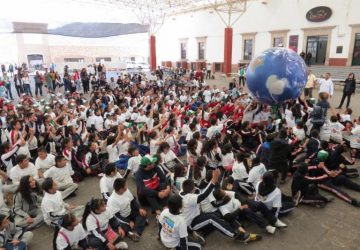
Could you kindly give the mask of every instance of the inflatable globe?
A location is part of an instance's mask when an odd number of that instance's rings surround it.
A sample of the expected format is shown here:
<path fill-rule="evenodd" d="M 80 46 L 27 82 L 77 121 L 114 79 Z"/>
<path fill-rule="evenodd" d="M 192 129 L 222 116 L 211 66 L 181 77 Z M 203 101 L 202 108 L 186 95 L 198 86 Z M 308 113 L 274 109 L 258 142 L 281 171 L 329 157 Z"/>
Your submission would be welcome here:
<path fill-rule="evenodd" d="M 247 86 L 252 95 L 257 101 L 271 105 L 278 105 L 288 100 L 297 99 L 302 92 L 307 80 L 307 69 L 303 59 L 293 51 L 283 48 L 271 48 L 257 55 L 250 63 L 246 72 Z"/>

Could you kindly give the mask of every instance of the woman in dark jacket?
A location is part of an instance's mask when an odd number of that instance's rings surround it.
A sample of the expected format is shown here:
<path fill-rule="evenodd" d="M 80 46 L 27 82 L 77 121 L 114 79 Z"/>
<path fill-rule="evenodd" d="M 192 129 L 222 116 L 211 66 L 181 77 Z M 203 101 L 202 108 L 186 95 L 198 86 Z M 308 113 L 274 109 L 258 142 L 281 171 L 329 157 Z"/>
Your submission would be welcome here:
<path fill-rule="evenodd" d="M 347 97 L 347 103 L 346 108 L 348 108 L 350 103 L 351 95 L 354 94 L 355 94 L 356 86 L 356 82 L 355 78 L 354 73 L 350 73 L 345 81 L 345 84 L 343 90 L 343 95 L 340 104 L 338 108 L 341 109 L 346 97 Z"/>

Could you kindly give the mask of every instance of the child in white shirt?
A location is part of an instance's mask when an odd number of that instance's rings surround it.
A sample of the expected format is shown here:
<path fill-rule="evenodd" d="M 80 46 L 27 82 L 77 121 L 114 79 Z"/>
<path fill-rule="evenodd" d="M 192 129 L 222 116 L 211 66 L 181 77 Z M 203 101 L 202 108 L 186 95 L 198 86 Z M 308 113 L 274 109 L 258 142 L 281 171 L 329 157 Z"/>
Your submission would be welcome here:
<path fill-rule="evenodd" d="M 106 203 L 109 198 L 110 196 L 113 191 L 113 187 L 114 181 L 118 178 L 122 178 L 121 174 L 118 172 L 114 163 L 109 163 L 111 164 L 106 165 L 104 170 L 104 174 L 105 174 L 100 180 L 100 188 L 101 194 Z"/>
<path fill-rule="evenodd" d="M 236 155 L 236 159 L 232 170 L 232 176 L 234 180 L 238 185 L 240 193 L 241 192 L 245 194 L 246 195 L 251 195 L 253 194 L 255 190 L 253 186 L 247 182 L 249 176 L 248 171 L 249 167 L 248 166 L 248 162 L 250 155 L 243 153 L 239 153 Z"/>
<path fill-rule="evenodd" d="M 55 166 L 53 166 L 46 171 L 45 170 L 44 177 L 46 178 L 51 177 L 58 185 L 61 192 L 62 198 L 65 199 L 68 197 L 77 190 L 78 186 L 73 180 L 67 166 L 67 161 L 64 156 L 60 155 L 61 156 L 56 156 L 55 161 Z"/>
<path fill-rule="evenodd" d="M 52 178 L 46 178 L 42 184 L 42 188 L 45 193 L 41 203 L 41 207 L 45 223 L 50 226 L 58 226 L 62 216 L 71 211 L 77 218 L 80 218 L 83 213 L 83 206 L 78 206 L 70 205 L 64 202 L 61 194 L 58 190 L 58 186 L 56 182 L 54 182 Z"/>
<path fill-rule="evenodd" d="M 29 175 L 33 177 L 36 180 L 40 182 L 40 177 L 43 177 L 42 173 L 37 170 L 33 163 L 29 162 L 29 160 L 26 155 L 18 155 L 16 158 L 17 165 L 12 168 L 11 168 L 9 176 L 12 181 L 12 185 L 7 185 L 5 189 L 9 192 L 15 192 L 19 184 L 20 180 L 23 176 Z"/>
<path fill-rule="evenodd" d="M 125 180 L 131 172 L 132 174 L 133 178 L 135 174 L 138 170 L 140 165 L 140 161 L 142 157 L 139 152 L 139 150 L 135 147 L 130 147 L 128 151 L 128 153 L 130 156 L 125 174 L 124 175 Z"/>
<path fill-rule="evenodd" d="M 141 208 L 139 204 L 136 199 L 130 191 L 127 186 L 126 179 L 121 178 L 117 178 L 114 182 L 114 190 L 111 195 L 108 201 L 107 205 L 112 214 L 119 220 L 124 223 L 123 228 L 128 236 L 134 241 L 138 241 L 144 230 L 147 223 L 147 213 L 145 209 Z"/>
<path fill-rule="evenodd" d="M 56 229 L 55 234 L 55 239 L 56 249 L 60 250 L 64 250 L 73 247 L 84 249 L 89 249 L 87 241 L 87 235 L 82 225 L 76 217 L 73 214 L 69 213 L 62 216 L 61 220 L 60 227 Z"/>
<path fill-rule="evenodd" d="M 338 121 L 338 117 L 336 116 L 331 116 L 330 120 L 329 129 L 331 130 L 330 139 L 331 140 L 339 144 L 343 142 L 343 139 L 342 132 L 345 127 Z"/>
<path fill-rule="evenodd" d="M 51 154 L 48 154 L 45 148 L 42 147 L 38 149 L 38 156 L 35 162 L 35 167 L 40 171 L 44 173 L 46 170 L 55 165 L 55 156 Z"/>
<path fill-rule="evenodd" d="M 221 166 L 227 170 L 227 171 L 231 171 L 232 170 L 235 159 L 234 158 L 234 154 L 232 151 L 232 147 L 231 143 L 227 143 L 229 144 L 225 144 L 222 148 L 220 158 L 221 156 Z"/>

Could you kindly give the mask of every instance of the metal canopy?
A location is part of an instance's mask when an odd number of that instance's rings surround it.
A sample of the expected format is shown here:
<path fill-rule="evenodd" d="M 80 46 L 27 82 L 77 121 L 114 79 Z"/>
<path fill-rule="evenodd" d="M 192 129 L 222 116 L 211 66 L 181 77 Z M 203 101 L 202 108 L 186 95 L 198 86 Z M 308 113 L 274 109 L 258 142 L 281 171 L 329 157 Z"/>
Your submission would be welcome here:
<path fill-rule="evenodd" d="M 128 10 L 132 12 L 142 24 L 149 25 L 149 33 L 155 34 L 163 24 L 165 19 L 171 17 L 187 13 L 207 10 L 216 12 L 227 27 L 231 27 L 239 18 L 232 14 L 243 14 L 246 10 L 248 0 L 73 0 L 71 1 L 87 5 L 96 5 L 104 7 L 105 6 L 124 11 L 124 10 Z"/>

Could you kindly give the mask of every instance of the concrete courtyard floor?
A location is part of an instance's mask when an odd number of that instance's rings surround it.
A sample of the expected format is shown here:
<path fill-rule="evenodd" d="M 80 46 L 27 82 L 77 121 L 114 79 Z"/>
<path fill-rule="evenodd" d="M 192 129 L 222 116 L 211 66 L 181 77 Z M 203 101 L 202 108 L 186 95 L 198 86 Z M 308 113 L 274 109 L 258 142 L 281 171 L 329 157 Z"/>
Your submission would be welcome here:
<path fill-rule="evenodd" d="M 259 250 L 266 249 L 315 250 L 321 250 L 325 249 L 330 250 L 360 250 L 360 208 L 356 208 L 336 198 L 333 202 L 323 209 L 304 206 L 299 206 L 289 215 L 281 219 L 288 225 L 288 228 L 278 231 L 272 236 L 262 233 L 263 237 L 262 241 L 244 245 L 215 232 L 208 236 L 206 244 L 203 248 L 208 250 L 223 249 L 235 249 L 242 248 L 250 250 L 254 249 Z M 97 177 L 91 177 L 80 183 L 77 196 L 65 201 L 71 204 L 84 204 L 92 197 L 100 197 L 99 180 Z M 160 242 L 156 239 L 156 235 L 158 228 L 153 215 L 150 215 L 150 224 L 146 229 L 140 242 L 134 243 L 127 239 L 129 245 L 129 249 L 165 249 Z M 52 244 L 53 230 L 46 226 L 42 227 L 34 231 L 34 239 L 30 249 L 33 250 L 52 250 Z M 352 99 L 352 107 L 354 111 L 354 117 L 360 115 L 360 98 L 358 98 L 359 92 Z M 333 107 L 337 107 L 341 97 L 341 90 L 337 86 L 334 98 L 330 101 Z M 218 87 L 227 86 L 223 81 L 216 80 L 207 82 L 211 85 L 216 84 Z M 291 181 L 289 178 L 288 183 L 281 187 L 284 193 L 289 194 L 289 188 Z M 129 178 L 129 186 L 131 191 L 135 194 L 136 190 L 133 179 Z M 349 194 L 360 200 L 360 193 L 348 190 L 344 188 Z M 260 229 L 252 225 L 247 228 L 250 231 L 261 233 Z M 359 170 L 359 161 L 355 167 Z M 360 183 L 357 178 L 356 182 Z"/>

